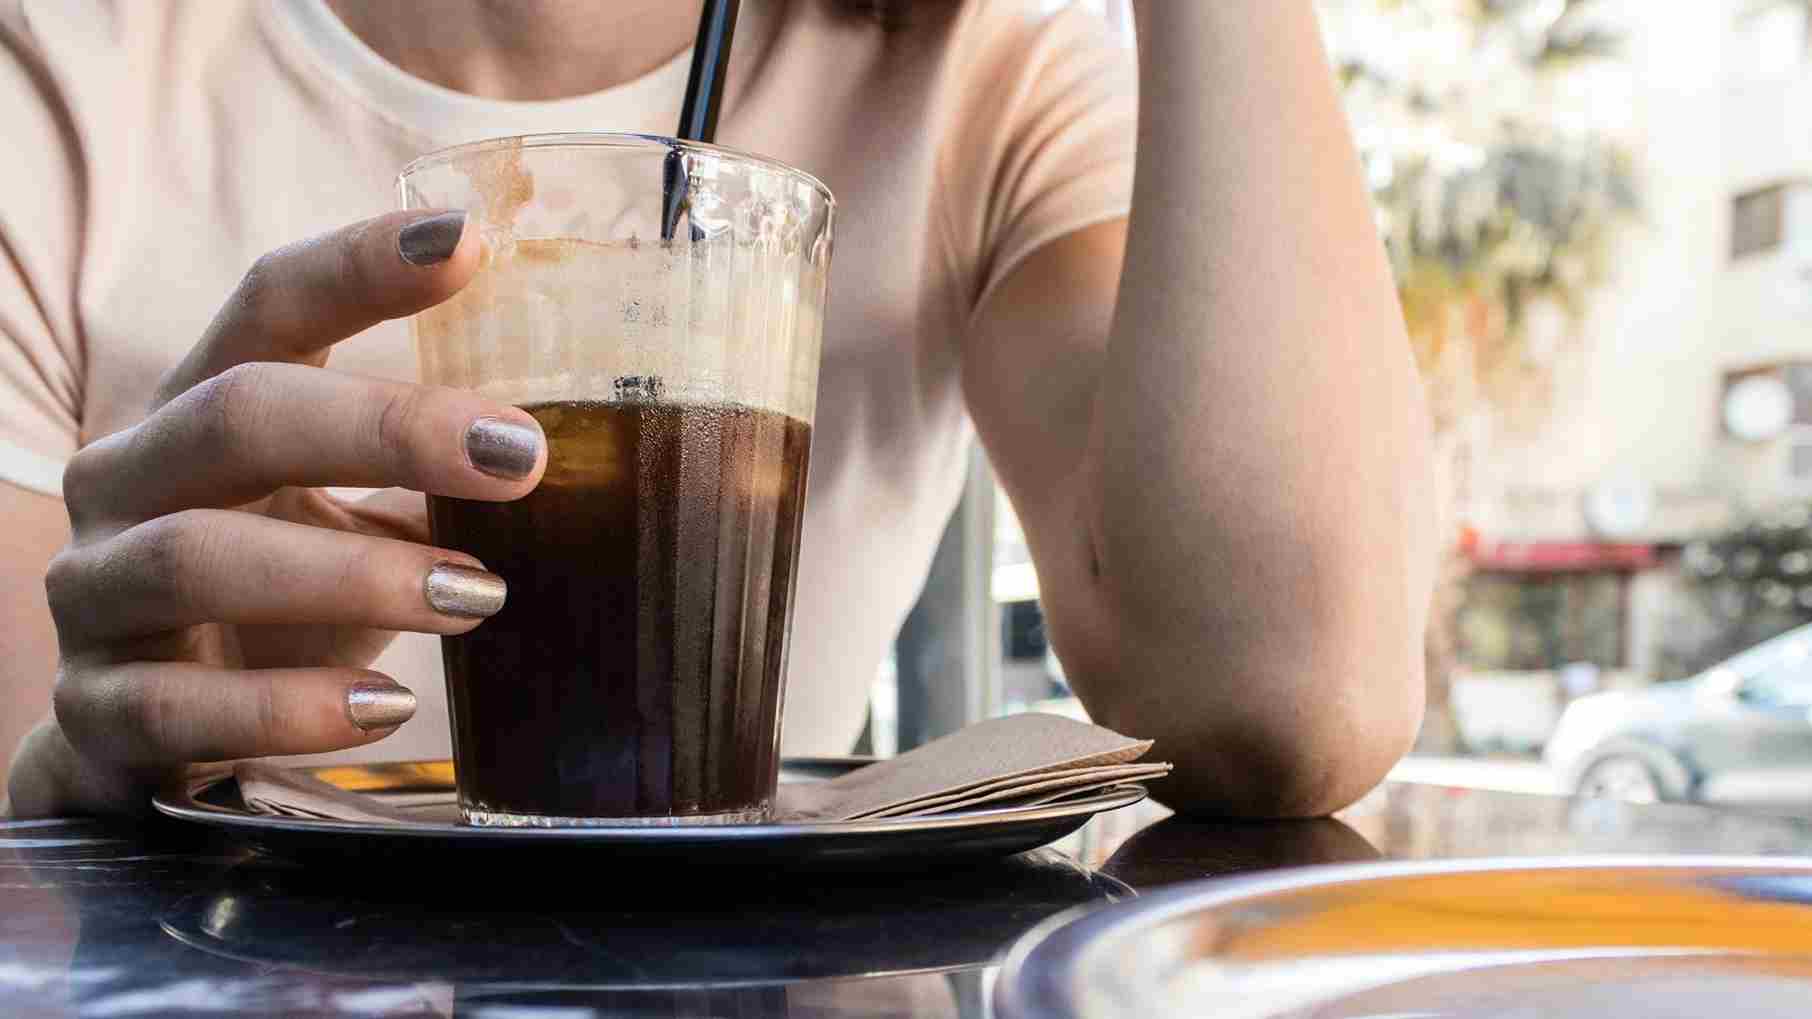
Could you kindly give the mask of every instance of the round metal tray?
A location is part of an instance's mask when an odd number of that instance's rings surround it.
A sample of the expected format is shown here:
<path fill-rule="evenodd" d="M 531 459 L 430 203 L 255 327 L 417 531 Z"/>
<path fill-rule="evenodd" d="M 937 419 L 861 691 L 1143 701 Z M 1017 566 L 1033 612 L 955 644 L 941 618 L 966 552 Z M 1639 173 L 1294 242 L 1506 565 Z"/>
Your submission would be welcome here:
<path fill-rule="evenodd" d="M 1100 910 L 1061 915 L 1033 930 L 1009 952 L 995 993 L 1001 1019 L 1112 1019 L 1169 1015 L 1322 1019 L 1413 1015 L 1419 1017 L 1677 1017 L 1799 1014 L 1812 991 L 1812 860 L 1714 857 L 1455 861 L 1309 868 L 1253 877 L 1193 883 Z"/>
<path fill-rule="evenodd" d="M 524 991 L 693 989 L 779 986 L 802 982 L 981 969 L 1038 920 L 1084 904 L 1114 901 L 1134 894 L 1126 885 L 1049 849 L 921 874 L 774 874 L 707 868 L 662 871 L 645 865 L 545 867 L 473 881 L 469 868 L 427 862 L 400 879 L 392 869 L 358 882 L 342 868 L 274 868 L 259 860 L 226 871 L 163 911 L 158 922 L 166 935 L 200 951 L 282 972 L 326 975 L 348 987 L 361 980 L 453 983 L 469 998 Z"/>
<path fill-rule="evenodd" d="M 928 817 L 855 821 L 676 827 L 525 828 L 479 827 L 456 823 L 382 824 L 279 817 L 248 812 L 230 774 L 189 790 L 168 790 L 154 799 L 154 807 L 166 816 L 215 828 L 271 854 L 297 859 L 514 851 L 610 853 L 614 858 L 727 866 L 794 867 L 931 867 L 954 858 L 1004 856 L 1040 847 L 1072 833 L 1095 814 L 1135 804 L 1146 797 L 1142 785 L 1125 785 L 1074 799 L 1036 806 L 970 810 Z M 454 790 L 450 761 L 308 767 L 304 772 L 345 789 L 391 798 L 395 802 L 446 802 Z M 782 778 L 793 781 L 833 777 L 873 763 L 868 758 L 816 758 L 785 761 Z"/>

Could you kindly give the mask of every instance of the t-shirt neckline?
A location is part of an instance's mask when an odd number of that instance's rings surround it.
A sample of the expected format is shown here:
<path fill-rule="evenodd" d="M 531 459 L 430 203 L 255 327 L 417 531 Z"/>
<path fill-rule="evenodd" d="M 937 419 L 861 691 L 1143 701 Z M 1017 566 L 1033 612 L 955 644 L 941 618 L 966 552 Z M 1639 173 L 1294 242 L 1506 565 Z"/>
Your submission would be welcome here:
<path fill-rule="evenodd" d="M 500 136 L 559 131 L 672 131 L 650 121 L 655 114 L 677 116 L 690 61 L 690 46 L 644 75 L 603 91 L 555 100 L 519 101 L 487 99 L 452 90 L 409 74 L 374 51 L 335 15 L 324 0 L 276 0 L 268 6 L 312 58 L 361 102 L 404 128 L 448 144 Z"/>

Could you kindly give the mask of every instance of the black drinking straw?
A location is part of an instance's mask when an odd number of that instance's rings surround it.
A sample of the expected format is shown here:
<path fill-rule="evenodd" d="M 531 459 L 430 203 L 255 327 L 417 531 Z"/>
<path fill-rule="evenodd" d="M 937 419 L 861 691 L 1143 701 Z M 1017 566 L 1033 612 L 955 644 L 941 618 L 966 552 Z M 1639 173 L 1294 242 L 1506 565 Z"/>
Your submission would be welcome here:
<path fill-rule="evenodd" d="M 695 44 L 676 139 L 711 143 L 714 138 L 740 0 L 705 0 Z M 663 194 L 662 239 L 671 241 L 680 214 L 687 205 L 687 182 L 680 150 L 675 146 L 666 155 L 663 172 Z"/>

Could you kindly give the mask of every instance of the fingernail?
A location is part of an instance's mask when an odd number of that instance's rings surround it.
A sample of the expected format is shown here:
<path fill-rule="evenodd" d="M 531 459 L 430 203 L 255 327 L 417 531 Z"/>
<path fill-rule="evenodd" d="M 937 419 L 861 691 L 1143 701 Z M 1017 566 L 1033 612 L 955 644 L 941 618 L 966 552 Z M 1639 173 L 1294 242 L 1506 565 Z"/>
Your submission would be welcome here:
<path fill-rule="evenodd" d="M 541 433 L 533 427 L 507 420 L 487 417 L 474 421 L 465 435 L 465 445 L 471 465 L 488 474 L 511 480 L 523 479 L 532 472 L 540 454 Z"/>
<path fill-rule="evenodd" d="M 486 618 L 498 612 L 504 604 L 508 587 L 501 577 L 486 571 L 452 563 L 439 563 L 428 572 L 424 585 L 426 600 L 434 610 L 443 614 L 465 618 Z"/>
<path fill-rule="evenodd" d="M 424 218 L 403 227 L 398 236 L 399 253 L 405 261 L 418 266 L 432 265 L 447 260 L 456 248 L 463 233 L 466 217 L 464 211 L 455 211 Z"/>
<path fill-rule="evenodd" d="M 399 685 L 381 682 L 361 682 L 349 688 L 346 699 L 348 715 L 353 724 L 361 730 L 369 731 L 397 726 L 410 719 L 415 714 L 417 702 L 414 693 Z"/>

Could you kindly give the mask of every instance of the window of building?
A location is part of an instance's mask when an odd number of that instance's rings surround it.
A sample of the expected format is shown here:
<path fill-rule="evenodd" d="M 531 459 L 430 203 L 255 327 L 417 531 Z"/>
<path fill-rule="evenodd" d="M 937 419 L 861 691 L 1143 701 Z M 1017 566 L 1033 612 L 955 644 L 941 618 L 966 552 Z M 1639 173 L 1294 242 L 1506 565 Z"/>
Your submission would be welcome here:
<path fill-rule="evenodd" d="M 1784 235 L 1786 200 L 1786 187 L 1780 183 L 1737 194 L 1731 204 L 1731 256 L 1733 260 L 1773 251 L 1781 247 Z"/>

